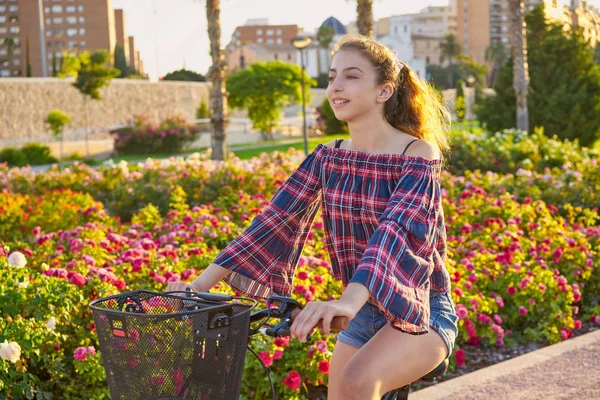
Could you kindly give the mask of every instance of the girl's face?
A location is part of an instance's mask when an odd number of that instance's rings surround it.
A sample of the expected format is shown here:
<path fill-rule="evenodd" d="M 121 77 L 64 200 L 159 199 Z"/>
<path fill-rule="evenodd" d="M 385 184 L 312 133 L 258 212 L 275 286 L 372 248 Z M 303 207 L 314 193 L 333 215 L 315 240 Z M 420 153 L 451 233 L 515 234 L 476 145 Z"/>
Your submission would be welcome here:
<path fill-rule="evenodd" d="M 382 113 L 383 105 L 394 91 L 390 84 L 376 85 L 376 72 L 371 62 L 357 51 L 351 50 L 341 50 L 334 55 L 329 73 L 329 82 L 326 93 L 328 99 L 337 119 L 342 121 L 351 122 L 361 117 L 374 112 Z"/>

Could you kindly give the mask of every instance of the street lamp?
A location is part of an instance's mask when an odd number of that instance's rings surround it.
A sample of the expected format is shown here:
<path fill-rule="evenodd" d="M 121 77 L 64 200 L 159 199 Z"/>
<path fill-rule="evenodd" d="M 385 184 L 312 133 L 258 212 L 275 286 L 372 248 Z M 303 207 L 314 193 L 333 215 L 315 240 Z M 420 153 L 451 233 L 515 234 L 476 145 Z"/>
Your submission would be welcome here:
<path fill-rule="evenodd" d="M 305 98 L 305 90 L 304 75 L 305 71 L 304 60 L 304 49 L 308 47 L 311 44 L 312 40 L 311 38 L 303 36 L 295 36 L 291 42 L 292 46 L 300 51 L 301 61 L 301 67 L 302 71 L 301 76 L 302 98 L 303 129 L 304 145 L 305 155 L 308 156 L 308 147 L 307 126 L 306 121 Z"/>
<path fill-rule="evenodd" d="M 468 118 L 469 122 L 470 132 L 473 133 L 473 109 L 475 102 L 475 94 L 474 90 L 473 90 L 471 100 L 469 103 L 469 111 Z M 475 83 L 476 79 L 473 75 L 469 75 L 466 79 L 466 80 L 470 87 L 471 88 L 473 89 L 473 85 Z"/>

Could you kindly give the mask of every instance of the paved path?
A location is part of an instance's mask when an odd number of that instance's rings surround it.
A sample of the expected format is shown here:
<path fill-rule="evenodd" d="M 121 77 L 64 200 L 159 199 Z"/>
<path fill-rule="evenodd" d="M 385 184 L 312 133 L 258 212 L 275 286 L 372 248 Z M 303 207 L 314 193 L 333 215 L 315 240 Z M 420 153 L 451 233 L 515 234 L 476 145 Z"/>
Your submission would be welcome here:
<path fill-rule="evenodd" d="M 549 346 L 433 386 L 418 391 L 410 394 L 409 400 L 464 400 L 497 399 L 522 400 L 537 399 L 551 400 L 558 399 L 600 399 L 600 329 L 557 344 Z"/>

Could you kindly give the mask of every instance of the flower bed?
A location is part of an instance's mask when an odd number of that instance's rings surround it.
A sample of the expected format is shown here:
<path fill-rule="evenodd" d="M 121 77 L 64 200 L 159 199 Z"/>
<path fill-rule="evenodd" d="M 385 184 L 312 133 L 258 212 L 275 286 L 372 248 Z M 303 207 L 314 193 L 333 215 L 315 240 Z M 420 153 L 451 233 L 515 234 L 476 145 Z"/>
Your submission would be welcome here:
<path fill-rule="evenodd" d="M 194 279 L 230 240 L 248 225 L 302 157 L 298 152 L 262 156 L 247 163 L 235 159 L 217 165 L 199 154 L 187 160 L 149 161 L 137 166 L 107 166 L 98 172 L 80 164 L 67 171 L 50 170 L 47 175 L 31 175 L 26 169 L 0 170 L 0 180 L 5 188 L 0 218 L 4 248 L 0 247 L 0 358 L 0 392 L 8 392 L 8 398 L 109 398 L 97 345 L 93 321 L 87 304 L 94 299 L 119 292 L 144 288 L 163 292 L 168 281 Z M 448 266 L 459 317 L 459 336 L 449 369 L 453 372 L 469 367 L 468 348 L 507 348 L 532 342 L 547 344 L 569 339 L 587 320 L 600 324 L 600 278 L 598 270 L 600 233 L 598 212 L 591 208 L 573 207 L 558 200 L 567 196 L 567 188 L 559 188 L 521 173 L 510 176 L 466 172 L 465 176 L 444 175 L 443 188 L 448 240 Z M 285 338 L 274 340 L 264 337 L 253 338 L 252 345 L 266 364 L 270 365 L 278 393 L 284 398 L 307 398 L 307 388 L 326 387 L 330 357 L 336 337 L 317 334 L 309 345 Z M 295 276 L 294 298 L 302 302 L 340 297 L 341 283 L 333 279 L 324 245 L 323 221 L 317 216 Z M 258 360 L 247 358 L 242 391 L 250 398 L 267 398 L 271 391 Z M 548 204 L 537 196 L 526 197 L 527 186 L 531 193 L 544 193 L 558 201 Z M 129 222 L 122 221 L 110 210 L 128 210 Z M 553 170 L 547 172 L 555 182 L 571 178 Z M 87 194 L 55 190 L 68 183 Z M 598 173 L 590 159 L 582 159 L 579 165 L 589 165 L 589 174 Z M 230 184 L 223 197 L 218 197 L 219 185 Z M 213 291 L 231 293 L 227 285 L 217 285 Z M 524 190 L 519 197 L 510 190 Z M 26 193 L 18 196 L 9 189 Z"/>

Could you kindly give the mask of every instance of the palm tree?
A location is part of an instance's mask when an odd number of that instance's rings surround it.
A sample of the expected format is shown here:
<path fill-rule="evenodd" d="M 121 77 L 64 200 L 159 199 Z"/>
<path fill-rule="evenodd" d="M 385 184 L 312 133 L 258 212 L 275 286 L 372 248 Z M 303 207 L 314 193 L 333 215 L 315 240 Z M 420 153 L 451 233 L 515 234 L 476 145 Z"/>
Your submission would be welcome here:
<path fill-rule="evenodd" d="M 9 64 L 12 62 L 12 58 L 14 50 L 17 46 L 17 41 L 12 37 L 6 37 L 3 41 L 4 46 L 7 48 L 7 56 L 9 68 L 12 69 Z"/>
<path fill-rule="evenodd" d="M 448 87 L 451 88 L 454 86 L 453 71 L 453 60 L 461 54 L 461 49 L 460 45 L 457 41 L 455 35 L 449 34 L 445 36 L 445 40 L 440 43 L 440 64 L 447 60 L 449 61 L 448 69 L 449 73 L 448 74 Z"/>
<path fill-rule="evenodd" d="M 516 128 L 520 130 L 529 131 L 529 122 L 527 102 L 527 98 L 529 82 L 527 55 L 526 26 L 524 16 L 524 4 L 523 0 L 509 0 L 510 14 L 512 21 L 512 33 L 511 41 L 513 60 L 513 87 L 515 91 L 516 101 Z"/>
<path fill-rule="evenodd" d="M 486 61 L 493 64 L 490 74 L 488 78 L 488 87 L 493 87 L 496 77 L 496 75 L 499 70 L 506 61 L 508 57 L 507 56 L 507 50 L 505 45 L 501 42 L 495 42 L 486 49 L 485 56 Z"/>
<path fill-rule="evenodd" d="M 224 160 L 226 153 L 226 134 L 225 129 L 226 125 L 227 103 L 225 79 L 226 67 L 224 53 L 221 47 L 220 4 L 219 0 L 206 0 L 206 13 L 208 25 L 208 31 L 210 43 L 210 52 L 212 59 L 212 65 L 209 70 L 208 74 L 210 77 L 212 85 L 211 92 L 211 101 L 213 130 L 212 145 L 212 160 Z"/>
<path fill-rule="evenodd" d="M 329 49 L 332 41 L 335 34 L 333 28 L 323 25 L 318 30 L 316 39 L 318 40 L 319 48 L 317 52 L 318 76 L 321 75 L 322 71 L 321 54 L 321 49 Z M 327 63 L 329 63 L 329 59 L 327 59 Z"/>
<path fill-rule="evenodd" d="M 373 36 L 373 13 L 372 8 L 373 0 L 357 0 L 357 26 L 359 34 L 372 38 Z"/>

